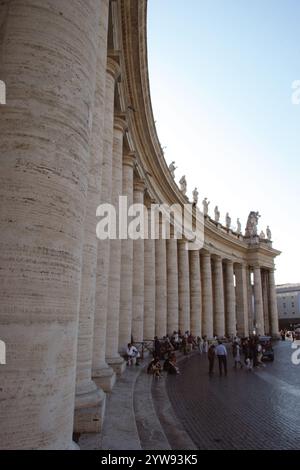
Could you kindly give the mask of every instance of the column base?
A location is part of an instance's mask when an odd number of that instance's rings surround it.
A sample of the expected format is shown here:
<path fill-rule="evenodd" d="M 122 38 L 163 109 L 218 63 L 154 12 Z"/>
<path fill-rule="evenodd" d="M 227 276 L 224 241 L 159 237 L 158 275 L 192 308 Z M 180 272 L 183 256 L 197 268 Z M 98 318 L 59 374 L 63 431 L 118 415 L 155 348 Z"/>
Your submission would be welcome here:
<path fill-rule="evenodd" d="M 107 393 L 111 392 L 116 381 L 116 375 L 114 371 L 111 367 L 107 366 L 92 371 L 92 378 L 96 385 Z"/>
<path fill-rule="evenodd" d="M 106 360 L 109 365 L 114 371 L 118 376 L 122 375 L 126 368 L 126 363 L 122 357 L 121 356 L 117 356 L 113 358 L 106 358 Z"/>
<path fill-rule="evenodd" d="M 94 385 L 94 390 L 90 391 L 90 390 L 85 393 L 76 394 L 75 399 L 74 424 L 74 433 L 98 433 L 101 431 L 104 418 L 106 398 L 105 394 L 102 389 L 97 389 L 95 382 Z"/>

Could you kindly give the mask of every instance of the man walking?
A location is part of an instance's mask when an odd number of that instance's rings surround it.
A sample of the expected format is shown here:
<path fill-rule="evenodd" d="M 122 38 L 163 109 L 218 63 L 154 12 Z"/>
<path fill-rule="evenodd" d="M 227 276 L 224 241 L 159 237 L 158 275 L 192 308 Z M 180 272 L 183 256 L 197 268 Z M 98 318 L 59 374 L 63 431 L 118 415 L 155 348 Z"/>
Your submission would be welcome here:
<path fill-rule="evenodd" d="M 215 352 L 215 346 L 213 344 L 209 347 L 208 352 L 209 370 L 209 375 L 211 376 L 213 373 L 214 368 Z"/>
<path fill-rule="evenodd" d="M 217 355 L 219 363 L 219 373 L 221 377 L 222 375 L 222 370 L 224 367 L 224 372 L 226 377 L 227 375 L 227 351 L 225 346 L 223 345 L 221 340 L 219 340 L 215 352 L 216 356 Z"/>

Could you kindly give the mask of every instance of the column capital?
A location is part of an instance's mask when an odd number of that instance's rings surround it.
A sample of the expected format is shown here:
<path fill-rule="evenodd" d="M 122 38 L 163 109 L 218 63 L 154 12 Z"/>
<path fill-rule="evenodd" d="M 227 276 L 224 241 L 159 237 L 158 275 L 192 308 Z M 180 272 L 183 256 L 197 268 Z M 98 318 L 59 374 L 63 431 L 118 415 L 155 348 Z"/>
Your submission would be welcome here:
<path fill-rule="evenodd" d="M 106 69 L 107 73 L 111 75 L 115 81 L 116 80 L 117 80 L 121 73 L 121 69 L 119 63 L 119 55 L 114 55 L 112 54 L 107 57 L 107 62 Z"/>
<path fill-rule="evenodd" d="M 134 191 L 139 192 L 144 192 L 146 188 L 146 185 L 144 180 L 140 179 L 134 181 L 134 188 L 133 186 Z"/>
<path fill-rule="evenodd" d="M 136 161 L 136 156 L 135 152 L 129 152 L 123 155 L 123 164 L 124 166 L 128 166 L 132 168 L 134 168 Z"/>
<path fill-rule="evenodd" d="M 233 266 L 234 263 L 233 260 L 229 259 L 224 259 L 225 264 L 227 264 L 229 266 Z"/>
<path fill-rule="evenodd" d="M 127 131 L 128 127 L 128 126 L 125 113 L 116 113 L 114 117 L 114 129 L 119 131 L 123 133 L 123 134 Z"/>
<path fill-rule="evenodd" d="M 222 262 L 222 258 L 221 255 L 215 254 L 210 255 L 212 256 L 212 260 L 218 262 Z"/>
<path fill-rule="evenodd" d="M 201 249 L 200 254 L 201 256 L 207 259 L 209 259 L 207 258 L 211 259 L 211 253 L 207 251 L 202 251 Z"/>

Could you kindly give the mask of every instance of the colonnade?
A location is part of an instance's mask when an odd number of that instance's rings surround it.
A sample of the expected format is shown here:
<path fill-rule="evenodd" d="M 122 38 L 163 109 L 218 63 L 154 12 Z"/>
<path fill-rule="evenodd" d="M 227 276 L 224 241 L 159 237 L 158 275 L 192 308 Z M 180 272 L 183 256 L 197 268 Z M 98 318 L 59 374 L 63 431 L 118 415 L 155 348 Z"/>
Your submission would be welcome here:
<path fill-rule="evenodd" d="M 123 353 L 131 339 L 137 342 L 178 331 L 207 336 L 248 335 L 254 325 L 258 333 L 278 333 L 274 269 L 248 261 L 247 241 L 241 241 L 242 250 L 232 239 L 232 247 L 241 254 L 239 260 L 210 249 L 208 241 L 202 250 L 188 250 L 184 240 L 164 239 L 159 225 L 157 239 L 108 238 L 99 240 L 96 236 L 97 206 L 110 203 L 115 209 L 118 221 L 124 216 L 118 213 L 119 196 L 126 196 L 128 205 L 165 202 L 160 177 L 150 181 L 145 162 L 146 157 L 136 123 L 142 113 L 130 106 L 131 100 L 140 98 L 142 93 L 134 93 L 135 80 L 126 75 L 133 57 L 124 57 L 122 37 L 120 3 L 107 0 L 60 0 L 58 8 L 43 0 L 27 0 L 26 5 L 17 1 L 5 12 L 1 45 L 0 69 L 8 91 L 7 104 L 0 113 L 2 167 L 0 177 L 0 192 L 2 200 L 1 225 L 2 233 L 0 251 L 1 339 L 7 344 L 7 363 L 1 371 L 0 449 L 73 449 L 72 433 L 100 432 L 102 424 L 107 392 L 111 391 L 118 377 L 125 369 Z M 124 25 L 138 7 L 137 18 L 144 18 L 146 9 L 145 1 L 130 2 L 125 5 Z M 174 201 L 180 198 L 170 180 Z M 151 157 L 165 168 L 156 154 Z M 131 29 L 138 27 L 132 19 Z M 136 33 L 130 41 L 138 41 Z M 142 43 L 141 54 L 147 50 Z"/>

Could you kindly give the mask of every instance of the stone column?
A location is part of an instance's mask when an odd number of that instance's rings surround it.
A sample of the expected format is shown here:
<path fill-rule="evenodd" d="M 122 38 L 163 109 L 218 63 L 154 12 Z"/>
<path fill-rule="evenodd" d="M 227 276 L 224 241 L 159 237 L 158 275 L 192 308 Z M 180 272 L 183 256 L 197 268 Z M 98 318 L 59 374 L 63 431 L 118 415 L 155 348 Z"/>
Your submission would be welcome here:
<path fill-rule="evenodd" d="M 172 232 L 171 238 L 166 241 L 167 245 L 167 334 L 172 335 L 174 331 L 178 331 L 179 327 L 179 310 L 178 287 L 178 267 L 177 244 L 177 240 Z"/>
<path fill-rule="evenodd" d="M 236 302 L 237 324 L 237 334 L 241 337 L 245 337 L 249 335 L 248 312 L 248 300 L 247 277 L 247 270 L 245 264 L 235 264 L 236 288 Z"/>
<path fill-rule="evenodd" d="M 126 352 L 127 345 L 131 340 L 132 307 L 133 270 L 133 240 L 128 237 L 126 239 L 122 239 L 121 272 L 120 303 L 119 334 L 119 351 L 122 353 Z M 134 153 L 129 153 L 123 157 L 123 188 L 122 192 L 124 196 L 127 196 L 127 202 L 126 213 L 127 214 L 128 208 L 133 204 L 133 180 L 134 166 L 136 159 Z M 126 216 L 126 225 L 128 222 L 127 215 Z"/>
<path fill-rule="evenodd" d="M 220 337 L 225 337 L 225 316 L 224 293 L 223 268 L 222 262 L 222 258 L 219 256 L 215 256 L 213 260 L 213 285 L 214 307 L 214 334 Z"/>
<path fill-rule="evenodd" d="M 124 133 L 127 127 L 126 120 L 124 115 L 115 115 L 114 120 L 113 145 L 112 174 L 112 195 L 111 200 L 115 209 L 116 217 L 117 238 L 110 240 L 109 280 L 108 289 L 108 299 L 106 327 L 106 361 L 113 369 L 117 374 L 121 374 L 124 370 L 126 366 L 124 360 L 119 353 L 119 326 L 120 304 L 120 289 L 121 267 L 121 241 L 119 237 L 119 199 L 122 193 L 122 176 L 123 154 L 123 139 Z"/>
<path fill-rule="evenodd" d="M 249 333 L 253 335 L 254 321 L 254 309 L 253 288 L 251 280 L 251 274 L 252 272 L 250 267 L 246 269 L 247 281 L 248 302 L 248 319 Z"/>
<path fill-rule="evenodd" d="M 132 314 L 132 336 L 134 342 L 143 342 L 143 331 L 144 309 L 144 234 L 141 233 L 141 238 L 137 239 L 133 241 L 133 291 Z M 145 185 L 143 181 L 139 180 L 134 182 L 134 192 L 133 196 L 134 204 L 144 205 L 144 199 Z"/>
<path fill-rule="evenodd" d="M 262 270 L 261 274 L 262 280 L 262 288 L 263 302 L 264 322 L 264 330 L 265 334 L 270 334 L 270 324 L 269 320 L 270 316 L 269 307 L 269 272 L 266 270 Z"/>
<path fill-rule="evenodd" d="M 160 219 L 159 228 L 159 234 L 160 238 L 155 241 L 155 264 L 156 284 L 155 291 L 156 289 L 155 314 L 155 335 L 160 338 L 166 335 L 167 331 L 167 277 L 166 254 L 166 240 L 161 238 L 162 228 L 161 220 Z"/>
<path fill-rule="evenodd" d="M 202 332 L 205 337 L 206 335 L 208 339 L 213 337 L 213 300 L 212 281 L 211 258 L 211 254 L 203 252 L 205 253 L 201 253 L 201 264 L 202 272 L 201 270 L 202 293 L 202 304 L 203 308 L 202 315 Z"/>
<path fill-rule="evenodd" d="M 184 239 L 178 240 L 178 287 L 179 309 L 179 329 L 183 335 L 185 331 L 190 330 L 190 296 L 189 273 L 189 252 L 187 248 L 187 242 Z"/>
<path fill-rule="evenodd" d="M 231 260 L 226 260 L 225 265 L 225 281 L 226 313 L 226 331 L 227 335 L 232 336 L 236 336 L 236 303 L 234 282 L 234 278 L 233 261 Z"/>
<path fill-rule="evenodd" d="M 201 288 L 200 265 L 200 259 L 199 250 L 190 250 L 189 253 L 190 279 L 190 313 L 191 317 L 190 328 L 193 335 L 197 336 L 201 336 L 202 332 L 202 307 Z"/>
<path fill-rule="evenodd" d="M 255 314 L 256 332 L 259 336 L 264 334 L 264 322 L 263 301 L 262 292 L 261 273 L 261 269 L 259 266 L 255 266 L 254 269 L 254 306 Z"/>
<path fill-rule="evenodd" d="M 28 0 L 24 2 L 2 2 L 1 11 L 0 61 L 1 79 L 5 81 L 7 89 L 7 104 L 0 107 L 1 149 L 0 194 L 1 199 L 0 290 L 1 301 L 0 320 L 1 340 L 5 341 L 7 348 L 6 366 L 1 366 L 0 449 L 72 449 L 79 300 L 83 238 L 83 223 L 85 215 L 91 127 L 90 114 L 93 107 L 96 76 L 98 31 L 101 0 L 77 0 L 76 7 L 68 0 L 53 3 L 42 0 Z"/>
<path fill-rule="evenodd" d="M 156 267 L 155 258 L 155 239 L 151 239 L 151 213 L 148 207 L 148 238 L 144 242 L 144 331 L 143 336 L 145 340 L 150 340 L 154 338 L 155 332 L 155 315 L 156 293 L 156 278 L 155 271 Z"/>
<path fill-rule="evenodd" d="M 270 327 L 270 332 L 273 337 L 277 337 L 279 328 L 278 317 L 277 301 L 276 290 L 275 278 L 274 269 L 269 270 L 269 288 L 270 310 L 270 323 L 271 329 Z"/>
<path fill-rule="evenodd" d="M 111 391 L 115 381 L 115 374 L 112 368 L 108 366 L 105 360 L 108 299 L 109 271 L 110 249 L 110 241 L 108 238 L 103 240 L 98 240 L 96 290 L 94 328 L 93 349 L 92 376 L 96 384 L 105 391 Z M 114 106 L 115 82 L 120 73 L 120 68 L 117 61 L 108 56 L 107 63 L 105 98 L 105 114 L 102 171 L 101 186 L 101 203 L 111 204 L 112 192 L 112 176 L 113 146 Z"/>
<path fill-rule="evenodd" d="M 91 432 L 100 432 L 105 410 L 105 394 L 91 379 L 93 344 L 94 312 L 95 308 L 96 275 L 97 259 L 96 210 L 100 201 L 101 189 L 101 176 L 103 141 L 104 113 L 105 101 L 105 86 L 107 51 L 107 38 L 109 1 L 105 0 L 101 2 L 97 67 L 97 75 L 92 130 L 91 152 L 89 168 L 87 205 L 84 226 L 84 240 L 81 275 L 80 303 L 77 358 L 76 385 L 74 424 L 74 432 L 78 433 Z"/>

